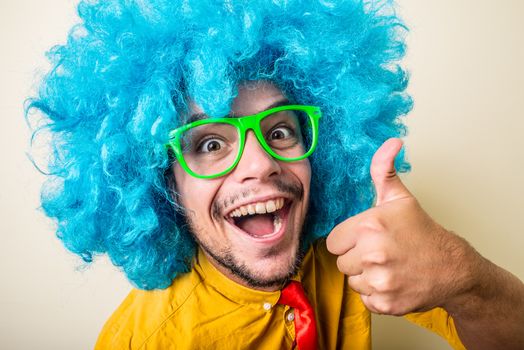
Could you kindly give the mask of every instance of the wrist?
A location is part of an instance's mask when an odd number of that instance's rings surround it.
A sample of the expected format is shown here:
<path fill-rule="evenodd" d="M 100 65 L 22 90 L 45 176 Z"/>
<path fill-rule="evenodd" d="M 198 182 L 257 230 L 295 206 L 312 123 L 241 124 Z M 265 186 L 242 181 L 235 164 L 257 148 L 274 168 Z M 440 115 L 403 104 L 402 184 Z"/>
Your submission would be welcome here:
<path fill-rule="evenodd" d="M 447 231 L 454 237 L 454 246 L 450 258 L 451 266 L 448 275 L 450 278 L 449 282 L 452 287 L 448 289 L 449 294 L 442 302 L 440 306 L 446 310 L 452 317 L 476 317 L 482 304 L 482 301 L 489 297 L 490 293 L 490 275 L 492 275 L 493 267 L 491 263 L 480 255 L 466 240 L 452 232 Z"/>

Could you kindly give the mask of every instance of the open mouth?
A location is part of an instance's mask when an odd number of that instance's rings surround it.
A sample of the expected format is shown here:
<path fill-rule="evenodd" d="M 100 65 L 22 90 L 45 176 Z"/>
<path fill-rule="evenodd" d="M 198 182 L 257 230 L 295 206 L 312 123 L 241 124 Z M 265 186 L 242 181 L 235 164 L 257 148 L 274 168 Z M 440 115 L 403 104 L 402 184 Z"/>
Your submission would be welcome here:
<path fill-rule="evenodd" d="M 287 225 L 287 218 L 292 201 L 282 198 L 278 198 L 267 201 L 245 205 L 238 208 L 229 213 L 226 217 L 226 221 L 237 229 L 254 238 L 260 240 L 265 240 L 282 237 L 284 233 Z"/>

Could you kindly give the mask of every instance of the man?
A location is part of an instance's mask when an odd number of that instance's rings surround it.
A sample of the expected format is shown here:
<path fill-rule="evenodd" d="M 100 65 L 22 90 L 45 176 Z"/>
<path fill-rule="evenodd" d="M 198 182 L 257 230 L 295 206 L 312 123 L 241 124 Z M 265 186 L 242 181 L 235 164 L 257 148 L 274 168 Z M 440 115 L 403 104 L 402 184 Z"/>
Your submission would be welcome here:
<path fill-rule="evenodd" d="M 55 178 L 44 190 L 43 206 L 49 216 L 58 218 L 58 233 L 68 248 L 90 261 L 93 253 L 106 252 L 140 290 L 133 291 L 101 332 L 98 348 L 291 348 L 366 348 L 370 347 L 369 311 L 399 315 L 420 311 L 428 312 L 407 315 L 411 320 L 443 335 L 455 348 L 522 348 L 523 287 L 520 281 L 483 259 L 466 243 L 431 220 L 397 178 L 393 162 L 401 146 L 399 139 L 385 140 L 404 133 L 396 117 L 410 110 L 410 100 L 403 95 L 406 79 L 395 63 L 404 50 L 398 35 L 402 25 L 385 4 L 351 2 L 317 3 L 204 4 L 153 2 L 123 5 L 112 1 L 96 3 L 82 3 L 78 10 L 85 23 L 72 32 L 68 44 L 54 50 L 55 66 L 32 105 L 49 115 L 55 153 L 51 165 Z M 369 172 L 371 155 L 371 175 L 376 193 L 376 205 L 368 210 L 374 197 Z M 396 165 L 402 170 L 408 169 L 401 155 Z"/>

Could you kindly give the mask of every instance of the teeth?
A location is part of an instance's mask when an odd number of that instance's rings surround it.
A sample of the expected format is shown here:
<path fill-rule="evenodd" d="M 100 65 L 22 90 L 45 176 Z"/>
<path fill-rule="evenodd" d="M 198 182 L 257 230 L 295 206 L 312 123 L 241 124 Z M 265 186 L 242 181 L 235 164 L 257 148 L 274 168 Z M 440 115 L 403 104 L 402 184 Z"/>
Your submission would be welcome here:
<path fill-rule="evenodd" d="M 275 215 L 274 218 L 274 233 L 276 233 L 280 230 L 282 225 L 282 221 L 280 217 L 281 216 Z"/>
<path fill-rule="evenodd" d="M 231 217 L 239 217 L 248 215 L 259 214 L 271 213 L 276 211 L 282 208 L 284 204 L 284 198 L 279 198 L 274 200 L 269 200 L 266 202 L 261 202 L 249 204 L 238 208 L 232 211 L 229 215 Z"/>
<path fill-rule="evenodd" d="M 266 212 L 269 213 L 276 211 L 276 205 L 275 201 L 271 200 L 267 202 L 265 208 L 266 206 Z"/>
<path fill-rule="evenodd" d="M 265 214 L 266 212 L 266 208 L 264 204 L 262 203 L 256 203 L 256 213 L 259 214 Z"/>

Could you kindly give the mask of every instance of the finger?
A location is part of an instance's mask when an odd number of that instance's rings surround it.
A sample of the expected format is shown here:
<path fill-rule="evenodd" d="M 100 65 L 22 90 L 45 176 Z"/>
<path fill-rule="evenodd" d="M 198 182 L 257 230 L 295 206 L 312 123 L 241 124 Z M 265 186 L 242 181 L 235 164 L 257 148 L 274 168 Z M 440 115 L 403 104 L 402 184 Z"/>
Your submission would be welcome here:
<path fill-rule="evenodd" d="M 404 315 L 409 312 L 413 312 L 407 307 L 401 305 L 397 299 L 391 296 L 378 293 L 374 293 L 371 295 L 361 295 L 362 300 L 367 309 L 374 313 L 384 315 L 400 316 Z"/>
<path fill-rule="evenodd" d="M 357 239 L 355 230 L 353 229 L 355 220 L 355 216 L 347 219 L 333 228 L 333 229 L 329 234 L 326 239 L 326 246 L 329 252 L 335 255 L 341 255 L 345 253 L 351 249 L 355 247 Z"/>
<path fill-rule="evenodd" d="M 369 296 L 374 292 L 373 288 L 368 284 L 364 275 L 365 274 L 358 274 L 360 275 L 348 276 L 347 279 L 348 283 L 350 287 L 360 295 Z"/>
<path fill-rule="evenodd" d="M 375 153 L 371 162 L 370 171 L 375 188 L 377 197 L 376 206 L 380 205 L 383 203 L 408 196 L 411 196 L 410 192 L 403 184 L 397 174 L 394 164 L 395 157 L 398 155 L 403 145 L 402 141 L 397 138 L 390 138 L 382 144 L 380 148 Z"/>
<path fill-rule="evenodd" d="M 360 296 L 363 303 L 367 309 L 371 312 L 376 314 L 380 314 L 379 310 L 376 308 L 375 307 L 372 301 L 372 297 L 371 295 L 367 295 L 361 294 Z"/>
<path fill-rule="evenodd" d="M 362 263 L 359 252 L 356 249 L 352 249 L 337 258 L 337 266 L 340 272 L 348 276 L 360 275 L 364 271 Z"/>
<path fill-rule="evenodd" d="M 373 306 L 370 302 L 370 297 L 372 296 L 368 295 L 360 294 L 361 299 L 363 303 L 368 310 L 373 313 L 378 313 L 378 312 Z"/>

